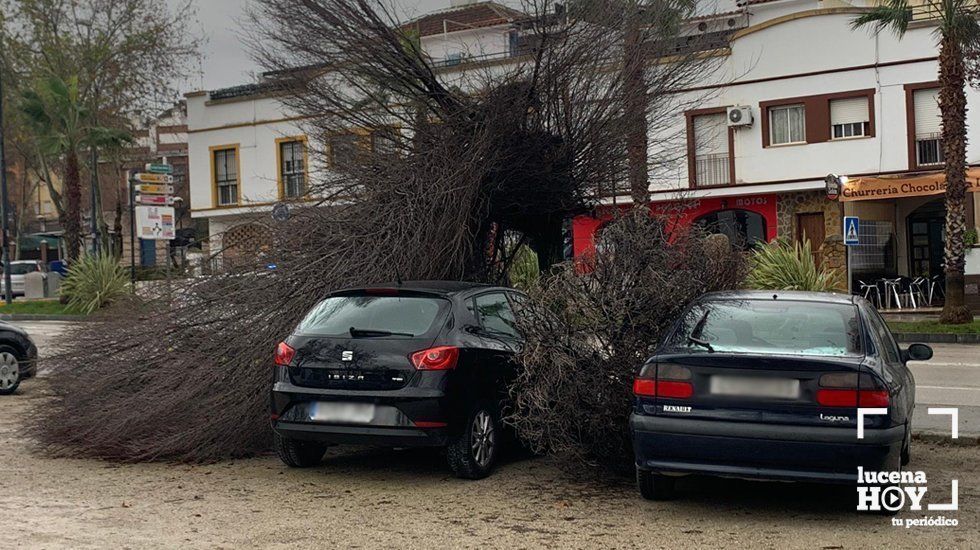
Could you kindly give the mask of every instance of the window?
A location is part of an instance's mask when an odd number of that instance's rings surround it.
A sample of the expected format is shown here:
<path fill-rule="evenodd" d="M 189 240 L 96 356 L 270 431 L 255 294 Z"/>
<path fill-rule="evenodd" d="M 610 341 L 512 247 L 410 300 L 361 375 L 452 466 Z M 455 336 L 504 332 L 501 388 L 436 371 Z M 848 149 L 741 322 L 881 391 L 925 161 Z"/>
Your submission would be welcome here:
<path fill-rule="evenodd" d="M 863 355 L 862 336 L 855 305 L 814 302 L 795 302 L 787 300 L 721 300 L 702 303 L 691 308 L 681 321 L 667 344 L 674 348 L 709 351 L 704 343 L 709 344 L 714 352 L 817 356 Z M 698 344 L 691 339 L 703 342 Z"/>
<path fill-rule="evenodd" d="M 345 167 L 357 163 L 364 140 L 364 136 L 358 133 L 346 133 L 344 134 L 338 134 L 330 137 L 328 143 L 328 159 L 330 167 L 336 167 L 340 166 Z"/>
<path fill-rule="evenodd" d="M 490 333 L 503 336 L 516 337 L 517 333 L 514 316 L 505 294 L 501 293 L 492 293 L 478 296 L 474 300 L 477 316 L 483 328 Z"/>
<path fill-rule="evenodd" d="M 233 148 L 217 149 L 213 150 L 214 181 L 217 206 L 236 205 L 239 201 L 239 181 L 237 151 L 237 147 Z"/>
<path fill-rule="evenodd" d="M 882 354 L 886 360 L 891 363 L 898 363 L 901 359 L 901 352 L 886 324 L 877 311 L 872 309 L 867 317 L 870 327 L 877 336 L 877 339 L 882 348 Z"/>
<path fill-rule="evenodd" d="M 726 185 L 731 183 L 730 170 L 730 156 L 726 113 L 693 116 L 693 121 L 695 157 L 695 183 L 700 186 Z"/>
<path fill-rule="evenodd" d="M 849 98 L 830 101 L 831 139 L 841 139 L 868 136 L 870 132 L 869 102 L 866 96 Z"/>
<path fill-rule="evenodd" d="M 373 152 L 383 156 L 389 156 L 398 154 L 400 147 L 399 136 L 397 130 L 393 128 L 381 128 L 371 132 L 371 147 Z"/>
<path fill-rule="evenodd" d="M 734 246 L 744 249 L 748 249 L 761 242 L 766 242 L 766 222 L 761 214 L 745 210 L 733 209 L 714 212 L 697 219 L 695 223 L 711 233 L 719 233 L 728 236 Z"/>
<path fill-rule="evenodd" d="M 384 296 L 355 295 L 329 297 L 318 304 L 309 312 L 297 328 L 297 333 L 324 336 L 351 338 L 351 327 L 367 333 L 374 331 L 379 338 L 393 332 L 392 336 L 422 336 L 434 330 L 441 319 L 445 318 L 450 306 L 448 301 L 444 299 L 412 296 Z"/>
<path fill-rule="evenodd" d="M 307 192 L 306 169 L 306 153 L 305 148 L 306 144 L 304 140 L 279 141 L 280 176 L 283 198 L 295 198 L 302 197 Z"/>
<path fill-rule="evenodd" d="M 770 145 L 805 143 L 805 110 L 803 105 L 768 107 L 770 140 Z"/>
<path fill-rule="evenodd" d="M 915 144 L 916 164 L 921 165 L 935 165 L 944 163 L 944 156 L 941 143 L 941 118 L 938 103 L 938 89 L 930 89 L 914 90 L 913 95 L 913 108 L 915 124 Z"/>

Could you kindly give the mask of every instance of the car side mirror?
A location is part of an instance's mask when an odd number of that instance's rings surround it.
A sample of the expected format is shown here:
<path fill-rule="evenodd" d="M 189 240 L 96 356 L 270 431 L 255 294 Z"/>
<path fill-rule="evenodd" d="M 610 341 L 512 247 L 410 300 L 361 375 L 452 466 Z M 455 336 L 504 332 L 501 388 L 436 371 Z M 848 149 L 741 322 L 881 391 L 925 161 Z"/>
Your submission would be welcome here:
<path fill-rule="evenodd" d="M 913 343 L 903 353 L 907 362 L 908 360 L 921 361 L 925 361 L 930 360 L 933 356 L 933 351 L 931 347 L 925 344 L 917 343 Z"/>

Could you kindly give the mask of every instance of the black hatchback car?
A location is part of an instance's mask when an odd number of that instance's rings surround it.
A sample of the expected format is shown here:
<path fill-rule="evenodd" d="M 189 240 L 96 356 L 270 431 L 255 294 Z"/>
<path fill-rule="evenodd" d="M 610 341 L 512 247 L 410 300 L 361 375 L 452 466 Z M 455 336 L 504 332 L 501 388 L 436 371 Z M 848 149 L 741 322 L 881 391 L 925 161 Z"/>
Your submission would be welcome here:
<path fill-rule="evenodd" d="M 354 288 L 334 292 L 314 307 L 276 351 L 271 417 L 277 453 L 288 466 L 307 467 L 319 463 L 328 445 L 346 443 L 391 446 L 446 446 L 449 466 L 458 477 L 477 479 L 489 474 L 498 458 L 502 442 L 500 414 L 514 370 L 511 359 L 519 342 L 514 325 L 512 302 L 522 296 L 512 289 L 457 282 L 427 281 Z"/>
<path fill-rule="evenodd" d="M 860 297 L 822 293 L 741 291 L 708 294 L 689 306 L 654 355 L 640 369 L 634 381 L 635 403 L 630 419 L 639 491 L 648 500 L 672 497 L 676 475 L 701 474 L 730 477 L 841 483 L 855 483 L 858 465 L 874 471 L 897 470 L 909 460 L 915 383 L 906 361 L 931 359 L 932 349 L 920 343 L 901 350 L 878 312 Z M 857 407 L 886 409 L 887 414 L 865 416 L 864 439 L 857 439 Z"/>

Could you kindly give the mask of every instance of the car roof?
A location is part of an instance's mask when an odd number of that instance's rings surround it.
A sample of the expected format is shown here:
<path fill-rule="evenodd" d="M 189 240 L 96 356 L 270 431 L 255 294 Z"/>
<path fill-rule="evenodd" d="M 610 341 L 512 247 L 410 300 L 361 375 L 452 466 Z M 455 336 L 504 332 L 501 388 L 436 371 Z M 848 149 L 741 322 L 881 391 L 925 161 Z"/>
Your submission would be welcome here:
<path fill-rule="evenodd" d="M 723 291 L 707 293 L 698 300 L 701 301 L 734 300 L 779 300 L 843 304 L 856 304 L 856 296 L 846 294 L 823 292 L 763 290 L 737 290 L 735 291 Z"/>
<path fill-rule="evenodd" d="M 505 289 L 502 287 L 495 287 L 481 283 L 461 281 L 433 280 L 422 281 L 414 280 L 413 281 L 389 282 L 348 288 L 343 291 L 378 288 L 391 289 L 400 289 L 404 290 L 436 294 L 449 296 L 462 293 L 473 290 L 498 288 Z"/>

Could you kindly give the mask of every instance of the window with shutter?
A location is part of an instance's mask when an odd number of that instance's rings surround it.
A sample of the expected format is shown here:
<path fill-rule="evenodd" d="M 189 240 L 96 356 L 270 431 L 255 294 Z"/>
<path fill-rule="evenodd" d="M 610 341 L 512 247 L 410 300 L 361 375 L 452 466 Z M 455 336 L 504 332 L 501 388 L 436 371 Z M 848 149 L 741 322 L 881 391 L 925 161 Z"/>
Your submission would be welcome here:
<path fill-rule="evenodd" d="M 729 159 L 730 155 L 728 137 L 727 118 L 725 113 L 693 116 L 693 122 L 695 153 L 695 183 L 700 186 L 726 185 L 731 183 Z"/>
<path fill-rule="evenodd" d="M 924 89 L 913 92 L 913 109 L 915 121 L 915 142 L 916 160 L 918 165 L 927 165 L 940 164 L 944 162 L 941 140 L 941 117 L 938 102 L 938 89 Z"/>
<path fill-rule="evenodd" d="M 869 102 L 866 96 L 834 100 L 830 100 L 831 139 L 841 139 L 868 136 L 870 127 Z"/>

